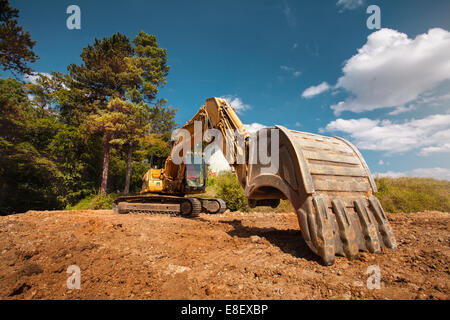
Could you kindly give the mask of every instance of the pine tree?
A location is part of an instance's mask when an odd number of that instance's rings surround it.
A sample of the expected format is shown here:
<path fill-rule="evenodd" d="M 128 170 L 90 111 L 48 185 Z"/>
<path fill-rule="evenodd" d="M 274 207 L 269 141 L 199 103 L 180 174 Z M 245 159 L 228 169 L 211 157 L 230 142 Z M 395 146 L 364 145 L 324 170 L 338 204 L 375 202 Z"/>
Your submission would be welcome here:
<path fill-rule="evenodd" d="M 22 27 L 18 25 L 17 21 L 18 15 L 18 10 L 9 6 L 8 0 L 0 0 L 0 65 L 4 71 L 9 70 L 17 77 L 17 73 L 24 74 L 32 74 L 33 72 L 27 63 L 34 63 L 39 57 L 33 52 L 33 48 L 36 42 L 32 40 L 28 31 L 23 31 Z"/>
<path fill-rule="evenodd" d="M 90 128 L 89 132 L 97 132 L 103 129 L 103 166 L 100 192 L 105 194 L 107 186 L 110 148 L 115 142 L 129 145 L 129 158 L 132 154 L 134 139 L 131 134 L 126 134 L 125 123 L 129 122 L 141 126 L 130 131 L 136 132 L 145 130 L 147 124 L 139 121 L 135 123 L 134 112 L 127 112 L 125 119 L 121 114 L 122 126 L 118 131 L 119 124 L 115 108 L 129 108 L 142 106 L 142 103 L 147 103 L 156 97 L 159 88 L 165 84 L 169 69 L 167 65 L 166 50 L 158 47 L 156 37 L 140 31 L 134 40 L 132 46 L 128 37 L 120 33 L 115 34 L 108 38 L 96 39 L 93 45 L 88 45 L 81 53 L 83 64 L 79 65 L 71 64 L 68 68 L 71 79 L 66 84 L 78 93 L 77 97 L 83 99 L 84 110 L 91 115 L 85 118 L 85 122 L 100 121 L 99 124 L 85 124 L 85 128 Z M 131 165 L 127 167 L 126 177 L 130 176 Z M 126 103 L 127 98 L 131 104 Z"/>

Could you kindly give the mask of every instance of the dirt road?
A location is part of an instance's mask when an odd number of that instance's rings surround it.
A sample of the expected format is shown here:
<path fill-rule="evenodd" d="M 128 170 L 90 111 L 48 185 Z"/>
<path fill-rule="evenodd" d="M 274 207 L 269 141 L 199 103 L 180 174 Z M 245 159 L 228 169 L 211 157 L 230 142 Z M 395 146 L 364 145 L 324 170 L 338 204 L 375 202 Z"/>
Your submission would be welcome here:
<path fill-rule="evenodd" d="M 297 219 L 294 213 L 230 213 L 218 215 L 203 215 L 194 219 L 154 215 L 118 215 L 106 210 L 93 211 L 60 211 L 36 212 L 0 217 L 0 298 L 5 299 L 450 299 L 449 250 L 450 213 L 434 212 L 389 215 L 399 246 L 398 251 L 386 250 L 383 255 L 361 253 L 360 260 L 350 261 L 338 256 L 335 265 L 326 267 L 309 251 L 299 232 Z M 67 267 L 77 265 L 81 270 L 81 289 L 67 290 Z M 368 290 L 366 270 L 372 265 L 378 265 L 381 276 L 381 289 Z"/>

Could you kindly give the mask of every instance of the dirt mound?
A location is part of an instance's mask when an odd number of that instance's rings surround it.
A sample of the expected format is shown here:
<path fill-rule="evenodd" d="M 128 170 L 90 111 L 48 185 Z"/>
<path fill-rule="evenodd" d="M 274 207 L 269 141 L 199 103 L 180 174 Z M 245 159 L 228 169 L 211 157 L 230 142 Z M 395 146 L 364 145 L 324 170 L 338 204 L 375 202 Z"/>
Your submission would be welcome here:
<path fill-rule="evenodd" d="M 319 259 L 310 252 L 300 234 L 295 214 L 266 213 L 203 215 L 193 219 L 155 215 L 118 215 L 106 210 L 87 211 L 56 211 L 36 212 L 0 217 L 0 298 L 5 299 L 450 299 L 449 248 L 450 213 L 426 212 L 410 214 L 393 214 L 389 216 L 399 244 L 398 250 L 385 250 L 382 255 L 361 253 L 360 259 L 353 261 L 338 256 L 335 265 L 327 267 L 321 265 Z M 67 268 L 72 265 L 80 266 L 81 274 L 81 289 L 68 290 L 67 285 Z M 367 268 L 372 265 L 378 265 L 381 276 L 381 289 L 367 289 Z"/>

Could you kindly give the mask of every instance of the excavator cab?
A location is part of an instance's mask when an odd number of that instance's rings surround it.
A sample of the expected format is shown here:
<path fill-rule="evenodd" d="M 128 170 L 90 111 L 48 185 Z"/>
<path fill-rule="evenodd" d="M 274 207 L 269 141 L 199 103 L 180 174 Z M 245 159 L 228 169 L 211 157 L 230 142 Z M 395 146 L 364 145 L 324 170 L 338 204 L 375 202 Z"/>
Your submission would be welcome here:
<path fill-rule="evenodd" d="M 186 164 L 185 171 L 185 193 L 199 193 L 204 192 L 205 188 L 206 180 L 206 165 L 203 160 L 200 164 L 193 163 L 189 164 Z"/>

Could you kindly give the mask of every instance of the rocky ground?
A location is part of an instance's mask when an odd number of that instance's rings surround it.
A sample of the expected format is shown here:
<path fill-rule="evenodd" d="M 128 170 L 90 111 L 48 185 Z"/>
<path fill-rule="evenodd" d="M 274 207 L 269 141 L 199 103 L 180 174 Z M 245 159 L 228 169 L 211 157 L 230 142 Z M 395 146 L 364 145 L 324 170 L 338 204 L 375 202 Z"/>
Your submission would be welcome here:
<path fill-rule="evenodd" d="M 0 299 L 450 299 L 449 240 L 450 213 L 432 212 L 389 214 L 390 219 L 399 244 L 398 250 L 385 250 L 383 254 L 362 253 L 359 260 L 351 261 L 339 256 L 334 266 L 323 266 L 307 247 L 300 234 L 296 216 L 292 213 L 229 213 L 218 215 L 202 215 L 194 219 L 156 215 L 118 215 L 106 210 L 92 211 L 56 211 L 34 212 L 0 217 Z M 378 265 L 381 276 L 381 289 L 367 289 L 367 268 L 372 265 Z M 75 264 L 81 269 L 81 289 L 67 289 L 68 268 Z"/>

